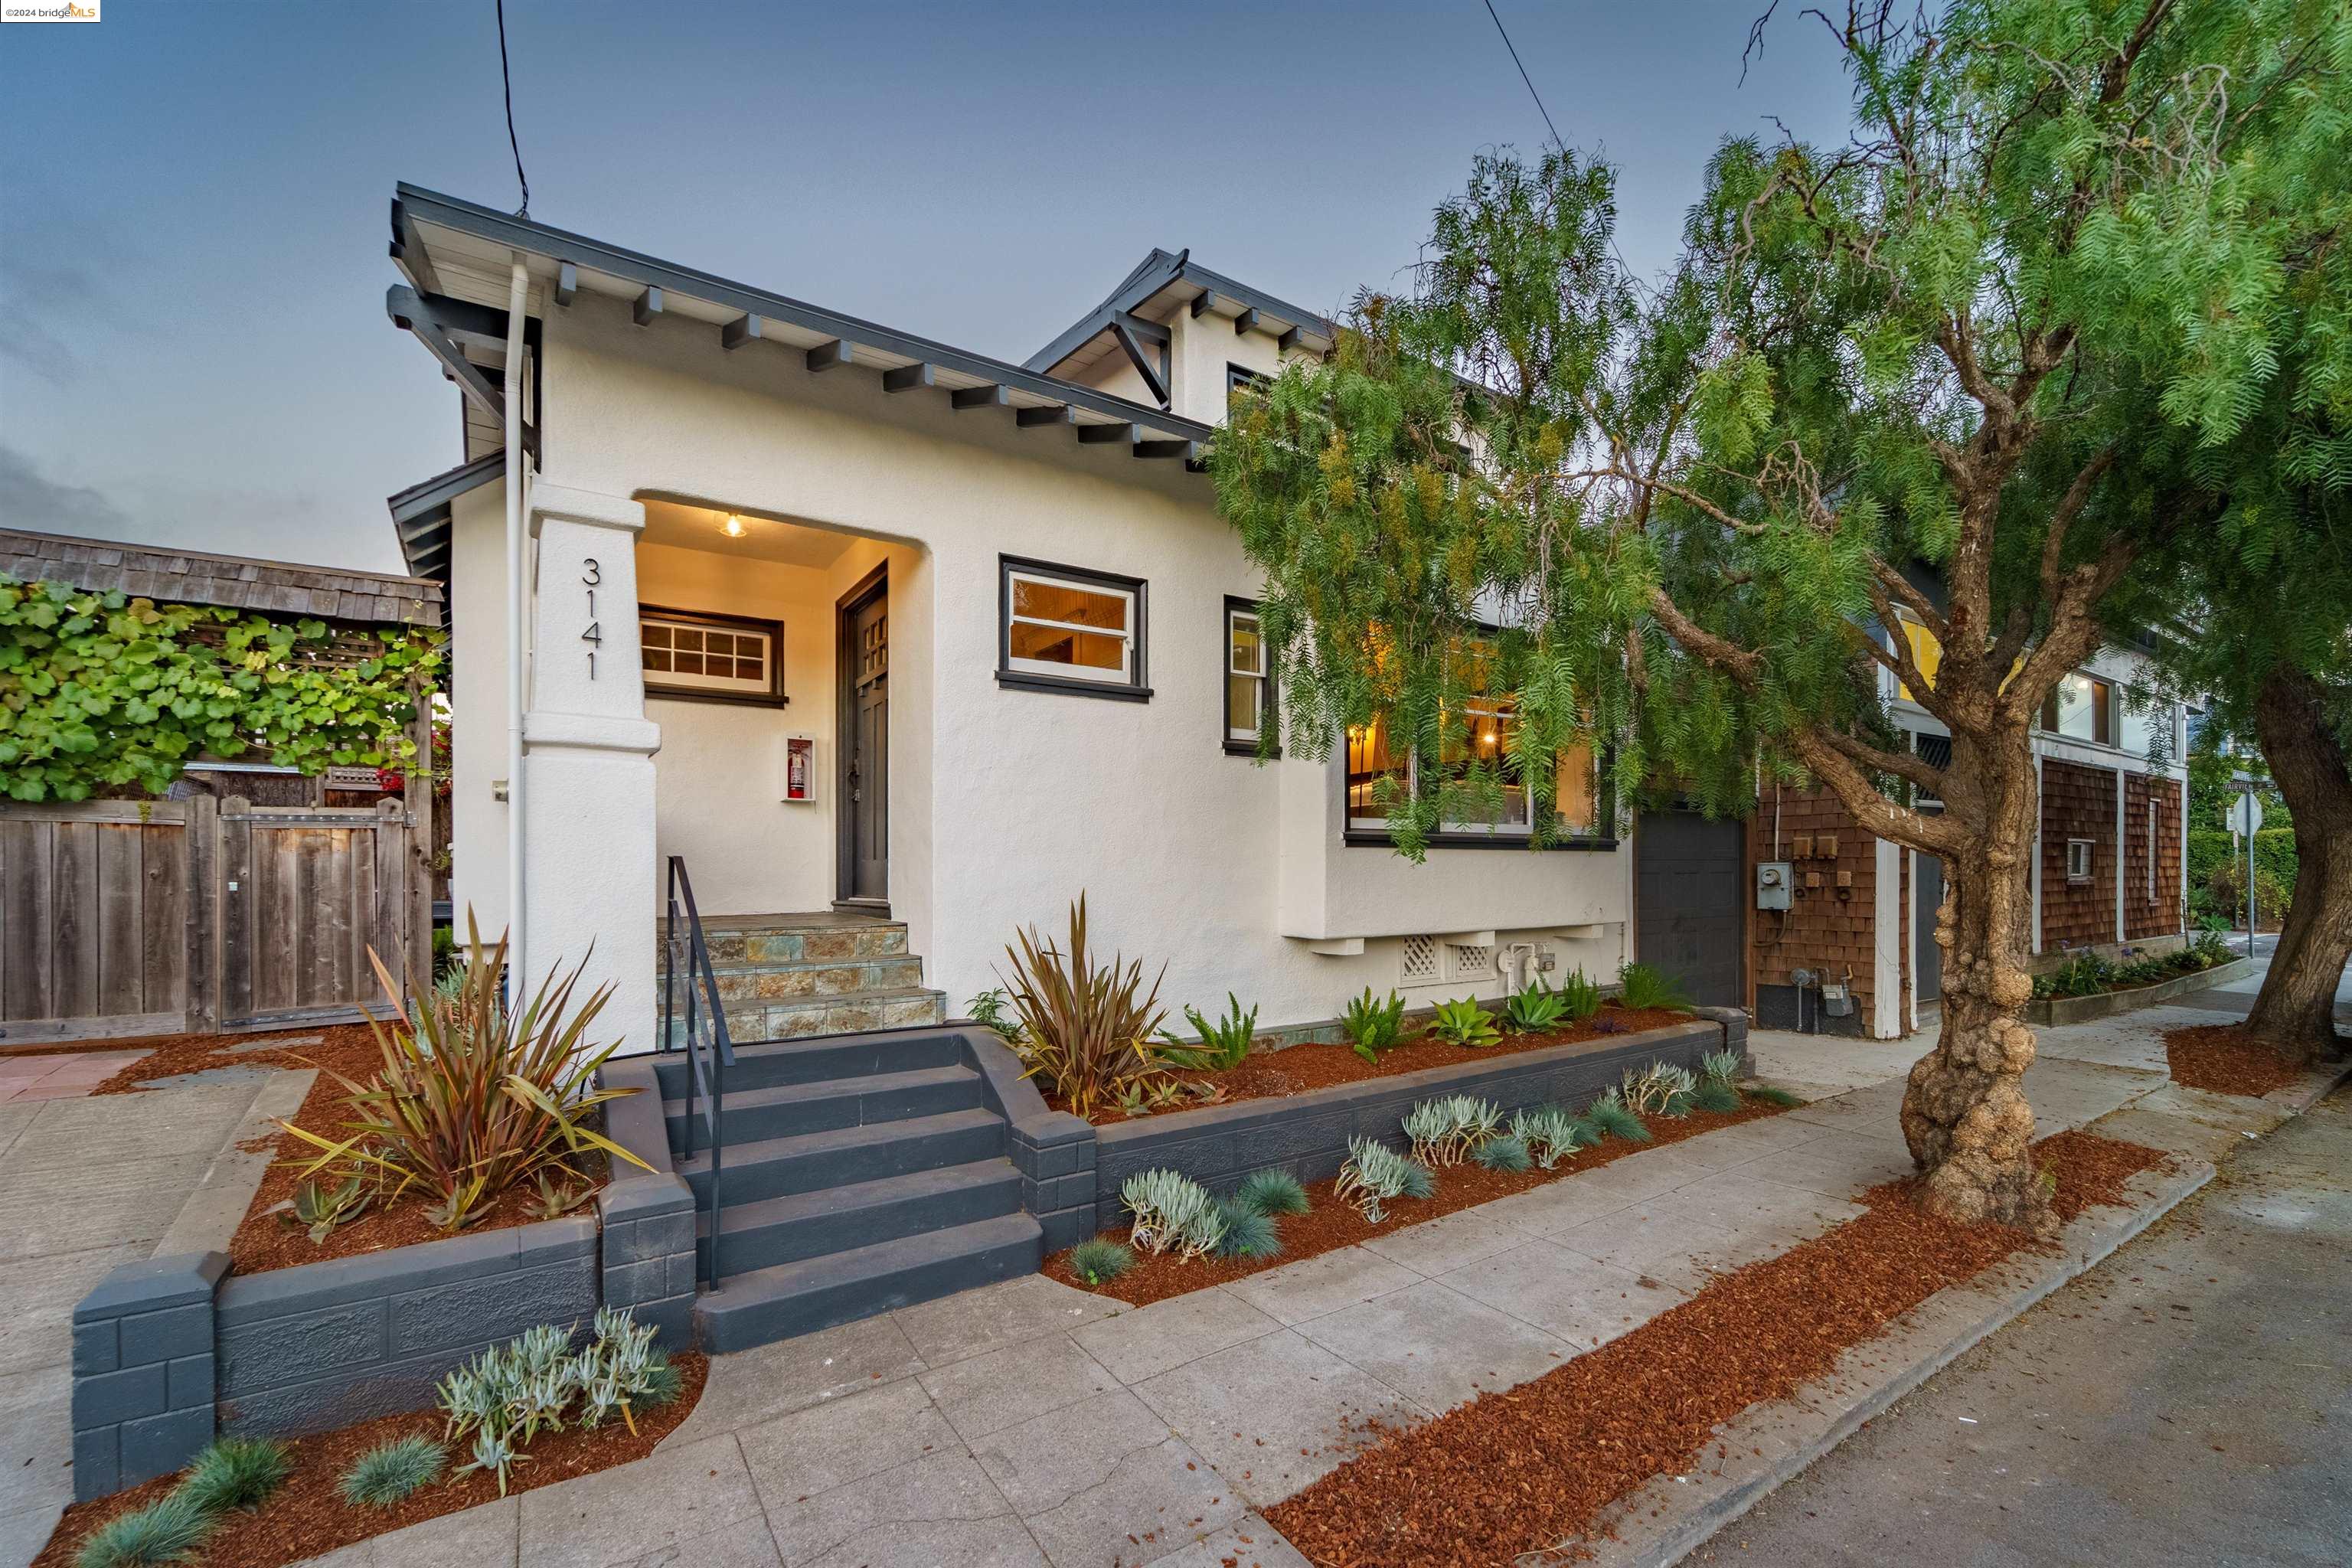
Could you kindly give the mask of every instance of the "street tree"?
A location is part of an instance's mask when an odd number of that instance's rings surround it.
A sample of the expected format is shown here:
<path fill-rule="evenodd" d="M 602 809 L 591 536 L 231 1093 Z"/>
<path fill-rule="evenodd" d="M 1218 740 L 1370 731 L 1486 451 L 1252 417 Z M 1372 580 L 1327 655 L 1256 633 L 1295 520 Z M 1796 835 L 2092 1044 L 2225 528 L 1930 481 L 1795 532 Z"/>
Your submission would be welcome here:
<path fill-rule="evenodd" d="M 2178 5 L 2165 0 L 1969 0 L 1932 21 L 1876 3 L 1824 21 L 1853 81 L 1855 132 L 1843 146 L 1734 138 L 1712 160 L 1675 268 L 1654 286 L 1631 277 L 1614 253 L 1614 172 L 1572 152 L 1480 157 L 1465 192 L 1441 208 L 1411 291 L 1359 296 L 1331 357 L 1293 365 L 1238 405 L 1211 458 L 1221 504 L 1266 581 L 1264 626 L 1283 678 L 1285 745 L 1318 757 L 1345 734 L 1392 765 L 1376 788 L 1401 850 L 1418 855 L 1437 823 L 1522 798 L 1539 840 L 1558 827 L 1566 760 L 1610 753 L 1618 795 L 1660 780 L 1727 805 L 1757 776 L 1818 779 L 1872 832 L 1944 860 L 1944 999 L 1939 1039 L 1911 1073 L 1900 1119 L 1930 1209 L 1960 1218 L 2047 1224 L 2026 1098 L 2030 860 L 2039 816 L 2029 731 L 2055 685 L 2106 640 L 2103 609 L 2148 554 L 2215 531 L 2242 508 L 2223 455 L 2245 450 L 2263 417 L 2352 390 L 2352 347 L 2338 267 L 2318 295 L 2289 285 L 2341 226 L 2352 148 L 2344 98 L 2352 35 L 2341 0 Z M 1885 706 L 1898 683 L 1951 734 L 1945 766 L 1902 745 Z"/>

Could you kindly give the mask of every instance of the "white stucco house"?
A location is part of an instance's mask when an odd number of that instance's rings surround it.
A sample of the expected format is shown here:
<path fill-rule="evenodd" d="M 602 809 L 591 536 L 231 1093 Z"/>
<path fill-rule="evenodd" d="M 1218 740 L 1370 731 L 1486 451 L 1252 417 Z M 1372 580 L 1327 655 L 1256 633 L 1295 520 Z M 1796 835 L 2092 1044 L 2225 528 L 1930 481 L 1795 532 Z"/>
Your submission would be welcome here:
<path fill-rule="evenodd" d="M 666 858 L 682 857 L 707 922 L 734 934 L 735 1035 L 752 1039 L 931 1022 L 990 985 L 1016 926 L 1053 931 L 1083 889 L 1097 940 L 1166 973 L 1162 999 L 1214 1011 L 1231 991 L 1271 1029 L 1328 1021 L 1366 986 L 1426 1003 L 1470 990 L 1491 995 L 1538 962 L 1609 979 L 1633 952 L 1632 850 L 1597 799 L 1559 847 L 1530 853 L 1524 822 L 1464 824 L 1417 866 L 1396 856 L 1366 808 L 1381 740 L 1360 736 L 1327 763 L 1255 758 L 1269 691 L 1251 616 L 1258 582 L 1196 462 L 1236 380 L 1331 344 L 1323 317 L 1161 251 L 1024 363 L 1016 365 L 406 184 L 393 202 L 391 315 L 435 354 L 466 402 L 463 461 L 390 502 L 413 572 L 447 579 L 452 634 L 454 899 L 491 931 L 513 922 L 527 980 L 582 957 L 617 990 L 607 1019 L 635 1050 L 651 1046 Z"/>

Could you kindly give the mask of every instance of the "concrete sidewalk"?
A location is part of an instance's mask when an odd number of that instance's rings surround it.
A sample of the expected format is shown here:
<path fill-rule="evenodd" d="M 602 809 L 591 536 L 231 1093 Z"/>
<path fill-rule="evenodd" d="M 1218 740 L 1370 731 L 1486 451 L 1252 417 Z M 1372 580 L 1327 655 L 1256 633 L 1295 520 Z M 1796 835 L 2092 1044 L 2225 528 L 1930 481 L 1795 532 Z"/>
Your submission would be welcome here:
<path fill-rule="evenodd" d="M 1483 1391 L 1512 1387 L 1648 1320 L 1724 1270 L 1786 1249 L 1857 1215 L 1859 1192 L 1910 1168 L 1894 1121 L 1902 1083 L 1874 1058 L 1870 1080 L 1781 1116 L 1685 1141 L 1354 1247 L 1135 1310 L 1036 1276 L 717 1361 L 701 1406 L 651 1459 L 391 1534 L 319 1560 L 320 1568 L 381 1568 L 442 1563 L 543 1568 L 705 1562 L 729 1568 L 854 1564 L 1248 1565 L 1296 1568 L 1304 1562 L 1257 1515 L 1355 1453 L 1364 1422 L 1418 1423 Z M 2227 1146 L 2250 1118 L 2209 1127 L 2210 1107 L 2185 1102 L 2109 1019 L 2036 1064 L 2031 1087 L 2046 1131 L 2137 1111 L 2171 1147 Z M 1758 1037 L 1760 1070 L 1817 1084 L 1855 1043 Z"/>

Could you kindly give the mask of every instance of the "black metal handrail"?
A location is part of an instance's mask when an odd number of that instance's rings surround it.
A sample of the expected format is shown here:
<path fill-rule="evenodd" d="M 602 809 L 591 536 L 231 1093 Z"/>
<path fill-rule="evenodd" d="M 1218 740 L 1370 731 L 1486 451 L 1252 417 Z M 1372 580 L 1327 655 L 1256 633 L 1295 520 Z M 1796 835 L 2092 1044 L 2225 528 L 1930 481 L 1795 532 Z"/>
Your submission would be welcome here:
<path fill-rule="evenodd" d="M 724 1069 L 734 1063 L 734 1052 L 690 881 L 681 857 L 670 856 L 667 864 L 663 961 L 662 1051 L 684 1050 L 687 1056 L 684 1158 L 696 1154 L 698 1121 L 710 1157 L 708 1262 L 698 1269 L 698 1282 L 715 1288 L 719 1275 L 719 1227 L 724 1144 L 722 1118 Z M 678 1029 L 677 985 L 683 967 L 685 988 L 682 1037 Z M 698 1099 L 707 1107 L 698 1118 Z"/>

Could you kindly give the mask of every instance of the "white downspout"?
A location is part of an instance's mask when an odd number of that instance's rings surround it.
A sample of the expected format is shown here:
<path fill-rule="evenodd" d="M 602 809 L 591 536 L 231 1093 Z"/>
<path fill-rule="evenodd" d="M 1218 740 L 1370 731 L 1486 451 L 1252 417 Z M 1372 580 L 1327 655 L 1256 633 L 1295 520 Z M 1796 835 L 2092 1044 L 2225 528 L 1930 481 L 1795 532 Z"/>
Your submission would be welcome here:
<path fill-rule="evenodd" d="M 506 568 L 509 592 L 506 632 L 508 796 L 507 892 L 511 1003 L 520 1005 L 526 988 L 524 880 L 525 790 L 523 763 L 524 672 L 524 626 L 530 604 L 525 572 L 525 516 L 522 371 L 529 273 L 520 258 L 511 268 L 503 390 L 504 408 Z"/>

